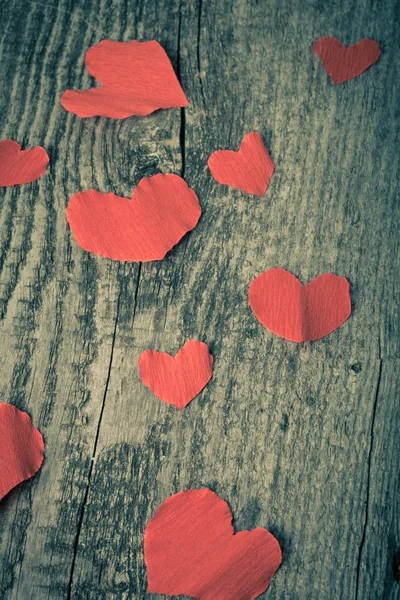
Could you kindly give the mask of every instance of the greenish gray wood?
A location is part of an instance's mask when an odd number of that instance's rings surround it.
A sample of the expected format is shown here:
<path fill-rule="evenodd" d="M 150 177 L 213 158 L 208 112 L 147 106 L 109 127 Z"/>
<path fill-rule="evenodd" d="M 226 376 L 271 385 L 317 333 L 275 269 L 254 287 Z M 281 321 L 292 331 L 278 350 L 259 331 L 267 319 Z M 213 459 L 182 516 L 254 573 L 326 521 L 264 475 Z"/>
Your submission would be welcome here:
<path fill-rule="evenodd" d="M 284 563 L 262 598 L 300 600 L 400 600 L 400 584 L 393 579 L 392 560 L 400 544 L 399 499 L 400 413 L 399 396 L 399 190 L 400 4 L 394 0 L 325 1 L 307 0 L 62 0 L 51 3 L 3 0 L 0 4 L 0 139 L 11 137 L 29 147 L 42 143 L 51 155 L 51 168 L 38 183 L 0 190 L 1 340 L 0 399 L 28 411 L 46 438 L 46 461 L 38 477 L 11 492 L 0 504 L 0 597 L 6 600 L 127 599 L 164 598 L 147 595 L 142 546 L 144 526 L 160 503 L 173 493 L 188 487 L 209 486 L 230 503 L 238 529 L 266 527 L 276 535 L 284 549 Z M 128 196 L 141 177 L 160 171 L 181 173 L 198 194 L 204 211 L 199 225 L 162 262 L 142 265 L 113 263 L 85 253 L 72 241 L 63 209 L 74 192 L 91 187 Z M 88 87 L 92 81 L 82 65 L 87 47 L 105 38 L 159 40 L 173 61 L 191 104 L 187 110 L 160 111 L 144 119 L 80 119 L 65 112 L 58 101 L 66 88 Z M 305 281 L 330 270 L 351 281 L 353 314 L 343 327 L 321 341 L 297 345 L 274 337 L 257 322 L 247 304 L 247 288 L 256 275 L 273 266 L 284 266 Z M 149 346 L 173 353 L 190 337 L 208 342 L 215 357 L 215 376 L 200 397 L 180 413 L 158 401 L 138 378 L 137 357 Z M 212 150 L 238 147 L 245 132 L 260 131 L 277 165 L 265 198 L 260 199 L 216 184 L 205 165 Z M 334 87 L 311 48 L 319 35 L 336 35 L 348 45 L 365 36 L 378 40 L 384 50 L 380 62 L 354 81 Z"/>

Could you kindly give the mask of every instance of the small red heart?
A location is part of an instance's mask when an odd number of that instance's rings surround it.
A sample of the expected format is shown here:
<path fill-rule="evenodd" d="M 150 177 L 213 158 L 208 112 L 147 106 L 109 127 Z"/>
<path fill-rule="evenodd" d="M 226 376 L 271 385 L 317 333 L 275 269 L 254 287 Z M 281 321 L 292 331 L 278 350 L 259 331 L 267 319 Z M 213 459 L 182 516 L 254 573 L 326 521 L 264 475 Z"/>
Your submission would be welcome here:
<path fill-rule="evenodd" d="M 117 42 L 105 40 L 87 50 L 85 61 L 86 68 L 100 83 L 102 87 L 81 91 L 68 90 L 62 95 L 61 103 L 65 109 L 81 117 L 103 116 L 118 119 L 134 115 L 145 116 L 159 109 L 188 106 L 188 101 L 179 83 L 167 54 L 157 41 L 139 42 L 135 40 L 128 42 Z"/>
<path fill-rule="evenodd" d="M 273 268 L 263 273 L 252 282 L 249 289 L 249 303 L 258 320 L 269 330 L 280 337 L 297 342 L 316 340 L 329 334 L 342 325 L 347 319 L 351 312 L 351 305 L 348 281 L 343 277 L 328 273 L 317 277 L 303 287 L 299 280 L 292 274 L 281 268 Z"/>
<path fill-rule="evenodd" d="M 0 500 L 12 489 L 23 481 L 32 477 L 40 468 L 42 464 L 44 456 L 44 443 L 41 433 L 34 427 L 28 414 L 19 410 L 12 405 L 5 403 L 0 403 Z"/>
<path fill-rule="evenodd" d="M 366 38 L 362 39 L 356 44 L 347 47 L 335 37 L 324 36 L 318 39 L 314 44 L 314 53 L 318 55 L 321 59 L 325 69 L 332 79 L 335 85 L 354 78 L 361 74 L 378 60 L 381 54 L 381 50 L 378 42 Z"/>
<path fill-rule="evenodd" d="M 0 187 L 5 187 L 29 183 L 37 180 L 43 175 L 49 162 L 49 158 L 44 148 L 40 146 L 38 146 L 30 150 L 21 151 L 21 145 L 11 139 L 7 139 L 0 142 Z"/>
<path fill-rule="evenodd" d="M 148 178 L 143 178 L 135 189 L 131 200 L 111 193 L 106 194 L 93 190 L 79 192 L 72 196 L 66 211 L 67 219 L 77 243 L 85 250 L 101 256 L 115 260 L 143 262 L 161 260 L 172 247 L 177 244 L 184 235 L 195 227 L 201 215 L 201 208 L 195 193 L 182 178 L 173 174 L 158 174 Z"/>
<path fill-rule="evenodd" d="M 234 534 L 232 523 L 233 518 L 228 504 L 207 488 L 198 490 L 189 490 L 175 494 L 164 502 L 147 525 L 144 538 L 144 549 L 148 578 L 148 592 L 174 596 L 185 595 L 201 600 L 252 600 L 265 591 L 282 561 L 282 553 L 278 542 L 273 535 L 264 529 L 257 528 L 252 531 L 244 531 Z"/>
<path fill-rule="evenodd" d="M 232 187 L 238 188 L 250 194 L 254 194 L 260 197 L 264 195 L 271 179 L 275 166 L 264 144 L 260 134 L 252 132 L 248 134 L 244 137 L 238 152 L 230 150 L 220 150 L 213 153 L 208 160 L 208 165 L 213 176 L 218 183 L 228 185 Z"/>
<path fill-rule="evenodd" d="M 174 357 L 166 353 L 153 350 L 145 350 L 138 359 L 141 380 L 159 399 L 168 404 L 172 404 L 179 409 L 183 409 L 206 385 L 212 377 L 213 356 L 209 352 L 207 344 L 195 340 L 187 341 Z"/>

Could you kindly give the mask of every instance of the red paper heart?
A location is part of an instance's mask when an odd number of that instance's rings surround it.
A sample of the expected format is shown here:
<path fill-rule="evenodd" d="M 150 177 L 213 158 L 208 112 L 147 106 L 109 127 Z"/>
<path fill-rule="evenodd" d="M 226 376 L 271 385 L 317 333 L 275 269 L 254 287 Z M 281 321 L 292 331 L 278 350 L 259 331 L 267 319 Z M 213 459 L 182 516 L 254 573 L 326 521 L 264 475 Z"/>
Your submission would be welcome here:
<path fill-rule="evenodd" d="M 347 319 L 351 312 L 351 305 L 348 281 L 343 277 L 328 273 L 317 277 L 303 287 L 299 280 L 292 274 L 281 268 L 273 268 L 263 273 L 252 282 L 249 289 L 249 303 L 258 320 L 269 330 L 279 336 L 292 341 L 299 342 L 315 340 L 324 337 L 342 325 Z"/>
<path fill-rule="evenodd" d="M 174 357 L 166 353 L 153 350 L 147 350 L 142 353 L 138 360 L 141 381 L 160 399 L 167 404 L 173 404 L 177 409 L 182 409 L 197 396 L 210 380 L 212 376 L 213 357 L 209 352 L 207 344 L 195 340 L 187 341 Z"/>
<path fill-rule="evenodd" d="M 321 59 L 325 69 L 332 79 L 335 84 L 339 84 L 345 81 L 350 80 L 361 74 L 378 60 L 381 53 L 379 43 L 365 38 L 361 40 L 357 43 L 346 48 L 338 39 L 334 37 L 325 36 L 318 39 L 314 44 L 314 53 L 318 55 Z"/>
<path fill-rule="evenodd" d="M 144 548 L 148 577 L 148 592 L 177 596 L 186 595 L 201 600 L 252 600 L 265 591 L 282 561 L 282 554 L 278 541 L 266 529 L 257 528 L 252 531 L 244 531 L 234 534 L 231 512 L 227 503 L 208 489 L 183 491 L 172 496 L 161 505 L 147 526 L 144 538 Z"/>
<path fill-rule="evenodd" d="M 44 456 L 44 443 L 41 433 L 34 427 L 28 414 L 19 410 L 10 404 L 0 403 L 0 500 L 12 489 L 23 481 L 32 477 L 40 468 L 42 464 Z"/>
<path fill-rule="evenodd" d="M 43 175 L 49 162 L 49 158 L 44 148 L 40 146 L 38 146 L 30 150 L 21 151 L 21 145 L 11 139 L 7 139 L 0 142 L 0 187 L 5 187 L 29 183 L 37 180 Z"/>
<path fill-rule="evenodd" d="M 238 152 L 230 150 L 220 150 L 213 153 L 208 160 L 208 165 L 213 176 L 218 183 L 228 185 L 232 187 L 238 188 L 248 193 L 263 196 L 268 186 L 273 173 L 275 165 L 264 145 L 261 135 L 253 132 L 248 134 L 244 137 Z"/>
<path fill-rule="evenodd" d="M 158 174 L 151 177 L 142 179 L 134 191 L 131 200 L 111 193 L 106 194 L 93 190 L 77 193 L 72 196 L 66 211 L 67 219 L 77 243 L 85 250 L 113 260 L 146 262 L 163 259 L 166 254 L 185 234 L 196 226 L 201 214 L 201 208 L 195 193 L 182 178 L 173 174 Z"/>
<path fill-rule="evenodd" d="M 81 91 L 67 90 L 63 95 L 61 101 L 64 108 L 80 117 L 103 116 L 114 118 L 124 118 L 134 115 L 145 116 L 158 109 L 188 106 L 188 101 L 179 83 L 167 54 L 157 41 L 140 42 L 135 40 L 126 43 L 105 40 L 87 50 L 85 61 L 86 68 L 100 83 L 102 87 Z"/>

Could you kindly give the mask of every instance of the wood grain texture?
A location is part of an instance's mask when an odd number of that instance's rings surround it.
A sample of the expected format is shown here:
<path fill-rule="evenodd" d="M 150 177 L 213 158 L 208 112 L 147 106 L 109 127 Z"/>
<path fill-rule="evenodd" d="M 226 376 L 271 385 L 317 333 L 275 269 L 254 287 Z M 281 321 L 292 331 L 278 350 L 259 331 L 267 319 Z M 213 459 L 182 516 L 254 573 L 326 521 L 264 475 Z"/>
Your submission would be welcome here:
<path fill-rule="evenodd" d="M 281 0 L 61 0 L 56 3 L 3 0 L 0 4 L 0 138 L 12 137 L 28 148 L 41 143 L 50 155 L 51 167 L 39 182 L 0 191 L 1 340 L 0 399 L 28 411 L 46 439 L 46 460 L 40 475 L 12 492 L 0 505 L 0 597 L 7 600 L 44 599 L 154 599 L 164 596 L 147 595 L 142 542 L 145 525 L 161 502 L 186 487 L 208 486 L 229 502 L 239 530 L 262 526 L 275 534 L 284 549 L 284 562 L 263 598 L 299 600 L 400 600 L 400 587 L 392 572 L 393 557 L 400 544 L 399 499 L 400 413 L 399 401 L 399 188 L 400 4 L 394 0 L 303 1 Z M 113 263 L 82 252 L 72 239 L 63 212 L 71 194 L 91 187 L 129 197 L 140 178 L 160 171 L 181 173 L 198 194 L 204 213 L 199 225 L 162 262 L 142 265 Z M 63 110 L 58 100 L 66 88 L 90 87 L 91 79 L 82 65 L 87 47 L 102 40 L 157 39 L 170 55 L 191 104 L 187 110 L 160 111 L 144 119 L 79 119 Z M 247 305 L 247 287 L 260 272 L 279 265 L 305 281 L 330 270 L 350 280 L 354 314 L 328 337 L 310 344 L 291 344 L 265 331 Z M 181 412 L 162 404 L 139 380 L 137 358 L 148 347 L 173 353 L 191 337 L 208 343 L 215 358 L 215 376 L 200 397 Z M 277 167 L 265 198 L 259 199 L 217 184 L 207 171 L 207 157 L 218 148 L 238 148 L 245 132 L 260 131 Z M 337 35 L 346 45 L 367 36 L 380 42 L 383 56 L 371 70 L 353 81 L 334 88 L 311 47 L 319 35 Z"/>

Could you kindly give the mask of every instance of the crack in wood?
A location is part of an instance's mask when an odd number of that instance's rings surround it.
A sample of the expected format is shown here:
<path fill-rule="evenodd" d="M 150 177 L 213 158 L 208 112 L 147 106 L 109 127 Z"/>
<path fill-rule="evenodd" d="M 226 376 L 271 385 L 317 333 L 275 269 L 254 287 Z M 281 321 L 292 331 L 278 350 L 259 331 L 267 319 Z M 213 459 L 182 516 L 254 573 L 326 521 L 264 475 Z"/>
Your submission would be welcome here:
<path fill-rule="evenodd" d="M 185 172 L 185 158 L 186 160 L 185 151 L 185 128 L 186 124 L 185 117 L 185 109 L 182 107 L 180 110 L 180 125 L 179 138 L 181 153 L 181 159 L 182 163 L 181 168 L 181 177 L 184 178 Z M 182 15 L 181 6 L 182 2 L 181 1 L 179 8 L 178 32 L 177 53 L 177 76 L 180 83 L 183 89 L 181 75 L 181 25 Z"/>
<path fill-rule="evenodd" d="M 367 479 L 367 491 L 365 505 L 365 513 L 363 531 L 359 548 L 357 564 L 356 584 L 355 595 L 355 600 L 358 600 L 360 574 L 362 553 L 365 543 L 367 527 L 368 526 L 369 512 L 370 484 L 371 474 L 372 456 L 374 440 L 374 430 L 376 415 L 379 394 L 382 376 L 382 372 L 383 360 L 381 359 L 380 346 L 379 344 L 379 367 L 378 376 L 371 421 L 370 440 L 370 444 L 368 456 Z"/>
<path fill-rule="evenodd" d="M 202 78 L 201 63 L 200 47 L 201 33 L 202 8 L 203 0 L 199 0 L 198 11 L 197 35 L 197 66 L 199 75 L 200 89 L 203 102 L 205 105 L 205 100 L 203 86 Z"/>
<path fill-rule="evenodd" d="M 122 285 L 120 288 L 117 301 L 115 321 L 111 346 L 110 356 L 107 375 L 103 397 L 102 405 L 100 411 L 89 470 L 84 497 L 80 512 L 76 536 L 75 539 L 69 580 L 67 590 L 67 600 L 70 600 L 72 591 L 74 573 L 75 569 L 76 559 L 80 535 L 82 528 L 83 520 L 93 471 L 94 463 L 96 455 L 100 432 L 110 380 L 114 354 L 119 318 L 121 295 L 122 297 Z M 139 284 L 139 278 L 138 278 L 135 296 L 135 301 L 137 296 L 137 291 Z M 117 271 L 117 278 L 120 270 L 121 263 L 119 263 Z"/>

